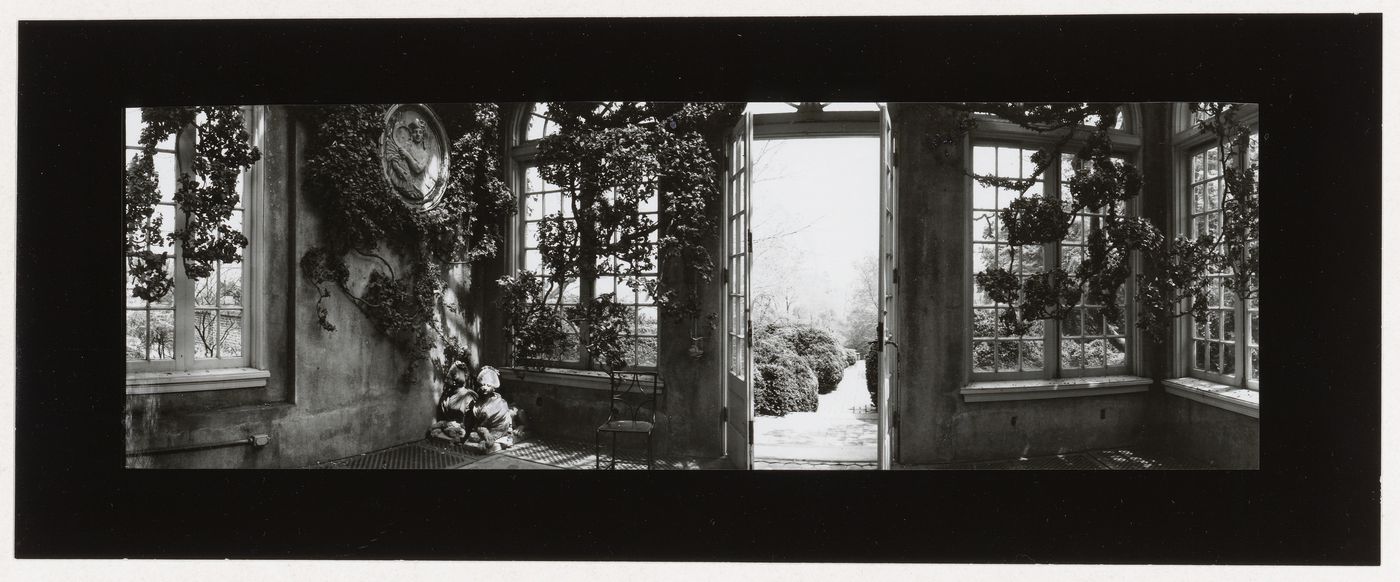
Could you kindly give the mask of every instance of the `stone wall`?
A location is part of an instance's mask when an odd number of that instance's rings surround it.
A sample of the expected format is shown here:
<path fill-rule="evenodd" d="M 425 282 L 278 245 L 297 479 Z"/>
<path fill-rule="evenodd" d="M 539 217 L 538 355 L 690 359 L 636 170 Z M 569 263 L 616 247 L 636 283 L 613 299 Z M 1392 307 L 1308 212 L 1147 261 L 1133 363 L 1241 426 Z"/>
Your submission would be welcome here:
<path fill-rule="evenodd" d="M 269 107 L 261 166 L 267 178 L 266 236 L 262 238 L 262 289 L 254 289 L 265 303 L 262 360 L 258 367 L 271 371 L 266 387 L 128 397 L 128 451 L 194 446 L 242 439 L 256 433 L 272 437 L 265 447 L 236 446 L 128 457 L 128 466 L 171 468 L 255 468 L 294 467 L 379 449 L 421 437 L 433 420 L 434 405 L 440 390 L 426 362 L 410 363 L 341 292 L 334 291 L 325 302 L 338 329 L 332 333 L 321 329 L 316 318 L 316 287 L 299 274 L 298 261 L 304 252 L 320 243 L 320 219 L 309 208 L 299 183 L 307 128 L 297 122 L 293 111 L 284 107 Z M 450 294 L 453 298 L 472 297 L 470 274 L 457 271 Z M 370 262 L 350 260 L 352 286 L 371 268 Z M 416 382 L 402 382 L 401 376 L 408 365 L 418 366 Z M 462 318 L 455 325 L 458 331 L 470 330 L 475 321 Z"/>

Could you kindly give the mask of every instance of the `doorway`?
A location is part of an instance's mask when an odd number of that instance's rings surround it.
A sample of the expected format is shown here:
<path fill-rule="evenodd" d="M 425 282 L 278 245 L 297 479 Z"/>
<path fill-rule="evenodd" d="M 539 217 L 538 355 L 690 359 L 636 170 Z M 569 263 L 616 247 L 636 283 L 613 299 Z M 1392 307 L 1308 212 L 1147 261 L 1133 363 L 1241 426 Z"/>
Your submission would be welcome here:
<path fill-rule="evenodd" d="M 874 468 L 877 458 L 877 424 L 873 381 L 867 388 L 866 357 L 876 336 L 878 304 L 879 181 L 875 171 L 880 153 L 878 137 L 851 137 L 755 139 L 751 198 L 753 254 L 750 286 L 754 368 L 754 468 Z"/>
<path fill-rule="evenodd" d="M 888 112 L 876 103 L 800 104 L 751 104 L 735 129 L 726 154 L 725 223 L 725 439 L 726 453 L 735 468 L 889 468 L 892 441 L 890 400 L 897 365 L 885 346 L 894 345 L 890 315 L 894 306 L 893 265 L 894 158 Z"/>

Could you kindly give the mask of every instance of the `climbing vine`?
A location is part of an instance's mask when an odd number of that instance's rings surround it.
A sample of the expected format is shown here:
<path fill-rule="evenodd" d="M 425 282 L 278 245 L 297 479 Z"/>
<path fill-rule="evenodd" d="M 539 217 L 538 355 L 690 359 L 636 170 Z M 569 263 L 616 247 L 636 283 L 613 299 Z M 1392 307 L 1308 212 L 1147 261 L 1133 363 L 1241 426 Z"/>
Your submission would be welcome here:
<path fill-rule="evenodd" d="M 690 323 L 694 334 L 702 323 L 701 296 L 716 267 L 708 248 L 718 227 L 710 212 L 718 201 L 718 160 L 722 135 L 742 110 L 742 105 L 713 103 L 568 102 L 547 104 L 548 114 L 560 131 L 541 140 L 538 159 L 542 179 L 561 188 L 570 206 L 539 221 L 538 245 L 543 272 L 525 272 L 498 280 L 504 291 L 502 302 L 517 358 L 534 359 L 557 351 L 569 340 L 569 328 L 578 329 L 583 347 L 601 364 L 613 370 L 626 364 L 618 350 L 627 326 L 611 293 L 590 299 L 575 309 L 563 310 L 563 290 L 574 280 L 592 280 L 601 275 L 617 275 L 619 283 L 652 296 L 663 317 Z M 658 259 L 681 275 L 674 280 L 644 276 L 657 270 Z M 653 220 L 645 207 L 659 207 L 661 220 Z M 704 317 L 706 325 L 713 325 L 714 317 Z"/>
<path fill-rule="evenodd" d="M 177 190 L 172 194 L 175 205 L 185 214 L 184 226 L 167 235 L 169 243 L 180 245 L 183 268 L 187 277 L 198 279 L 210 276 L 217 262 L 232 263 L 241 261 L 241 251 L 249 243 L 242 232 L 229 226 L 227 222 L 240 200 L 237 185 L 238 176 L 261 158 L 260 150 L 250 144 L 241 109 L 233 106 L 142 108 L 143 127 L 138 142 L 140 149 L 128 164 L 125 174 L 124 250 L 127 258 L 127 269 L 133 280 L 132 296 L 154 302 L 167 295 L 173 286 L 173 280 L 165 265 L 170 253 L 150 251 L 152 246 L 162 246 L 163 218 L 154 212 L 160 197 L 154 159 L 158 143 L 192 126 L 195 136 L 190 154 L 190 171 L 176 176 Z"/>
<path fill-rule="evenodd" d="M 958 132 L 967 132 L 977 125 L 973 113 L 989 113 L 1032 131 L 1055 135 L 1055 141 L 1031 155 L 1032 174 L 1019 179 L 970 174 L 979 184 L 1027 193 L 1071 143 L 1082 143 L 1075 152 L 1073 173 L 1067 172 L 1068 200 L 1037 195 L 1019 197 L 996 214 L 1005 229 L 1011 265 L 1025 246 L 1059 243 L 1069 233 L 1075 214 L 1087 210 L 1104 213 L 1101 224 L 1088 233 L 1085 257 L 1071 272 L 1059 267 L 1022 277 L 999 265 L 975 274 L 975 281 L 993 301 L 1010 306 L 999 315 L 1001 324 L 1019 336 L 1029 332 L 1035 320 L 1064 320 L 1079 303 L 1102 304 L 1105 317 L 1117 319 L 1122 309 L 1115 299 L 1131 275 L 1131 253 L 1138 250 L 1153 268 L 1137 276 L 1138 326 L 1160 342 L 1174 319 L 1190 312 L 1204 318 L 1207 302 L 1208 272 L 1229 272 L 1228 287 L 1244 300 L 1257 295 L 1258 247 L 1258 205 L 1254 182 L 1255 166 L 1239 169 L 1226 162 L 1223 227 L 1199 236 L 1168 238 L 1147 219 L 1125 216 L 1126 202 L 1139 194 L 1144 178 L 1134 165 L 1114 158 L 1109 133 L 1121 104 L 1076 103 L 1064 104 L 980 103 L 951 106 L 959 111 Z M 1225 103 L 1192 104 L 1192 111 L 1206 112 L 1197 129 L 1214 135 L 1226 160 L 1233 160 L 1249 140 L 1249 127 L 1237 121 L 1238 105 Z M 927 145 L 936 149 L 945 147 L 950 136 L 936 137 Z"/>
<path fill-rule="evenodd" d="M 445 266 L 454 263 L 471 263 L 494 256 L 502 246 L 505 218 L 514 212 L 514 200 L 502 180 L 498 107 L 492 103 L 435 106 L 451 141 L 452 172 L 439 204 L 424 212 L 403 204 L 381 173 L 380 141 L 387 105 L 369 105 L 316 107 L 303 110 L 314 129 L 307 153 L 305 189 L 322 222 L 323 244 L 307 251 L 300 260 L 302 273 L 318 287 L 317 313 L 320 326 L 328 332 L 337 329 L 325 301 L 335 290 L 348 297 L 379 330 L 397 341 L 409 355 L 423 359 L 436 344 L 441 344 L 445 358 L 436 364 L 443 369 L 466 351 L 458 340 L 445 333 L 435 315 L 441 293 L 447 286 Z M 346 258 L 353 255 L 371 258 L 376 265 L 359 294 L 352 292 Z M 396 271 L 385 254 L 403 258 Z"/>

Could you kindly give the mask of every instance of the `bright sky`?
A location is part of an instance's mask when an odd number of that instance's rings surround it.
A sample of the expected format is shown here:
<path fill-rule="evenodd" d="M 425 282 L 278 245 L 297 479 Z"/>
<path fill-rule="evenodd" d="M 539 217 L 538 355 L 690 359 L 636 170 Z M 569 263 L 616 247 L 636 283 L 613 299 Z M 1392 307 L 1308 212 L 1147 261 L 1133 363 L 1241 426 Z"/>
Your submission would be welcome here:
<path fill-rule="evenodd" d="M 816 315 L 829 308 L 838 319 L 829 323 L 834 326 L 845 316 L 852 291 L 859 285 L 854 264 L 863 257 L 875 257 L 878 251 L 879 138 L 823 138 L 756 141 L 754 146 L 755 164 L 752 225 L 755 257 L 751 290 L 756 298 L 766 289 L 784 286 L 795 289 L 801 311 Z"/>

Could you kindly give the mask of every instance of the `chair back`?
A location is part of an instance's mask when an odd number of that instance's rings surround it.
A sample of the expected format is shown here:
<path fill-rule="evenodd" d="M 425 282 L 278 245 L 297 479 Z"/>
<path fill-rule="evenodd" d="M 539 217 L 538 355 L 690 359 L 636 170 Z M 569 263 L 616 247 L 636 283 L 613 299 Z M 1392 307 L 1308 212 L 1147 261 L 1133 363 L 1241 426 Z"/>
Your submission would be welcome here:
<path fill-rule="evenodd" d="M 657 411 L 661 404 L 662 392 L 659 387 L 659 374 L 655 372 L 622 371 L 610 373 L 610 408 L 609 421 L 616 420 L 649 421 L 654 424 Z"/>

